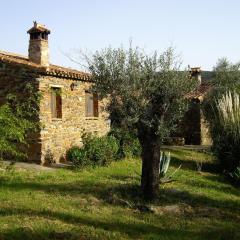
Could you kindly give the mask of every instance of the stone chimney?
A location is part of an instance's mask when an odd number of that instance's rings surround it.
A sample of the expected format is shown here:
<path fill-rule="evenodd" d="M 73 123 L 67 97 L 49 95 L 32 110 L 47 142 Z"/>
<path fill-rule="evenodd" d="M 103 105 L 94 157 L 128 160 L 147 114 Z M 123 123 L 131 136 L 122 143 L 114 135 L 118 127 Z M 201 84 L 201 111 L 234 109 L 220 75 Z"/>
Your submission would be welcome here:
<path fill-rule="evenodd" d="M 201 67 L 192 67 L 190 71 L 191 77 L 192 79 L 194 77 L 197 81 L 198 79 L 198 81 L 200 85 L 202 81 L 201 78 Z"/>
<path fill-rule="evenodd" d="M 30 35 L 30 36 L 28 52 L 29 60 L 30 61 L 43 66 L 48 66 L 49 64 L 49 55 L 48 38 L 48 34 L 50 34 L 50 30 L 49 30 L 43 25 L 39 24 L 35 21 L 33 27 L 26 32 Z"/>

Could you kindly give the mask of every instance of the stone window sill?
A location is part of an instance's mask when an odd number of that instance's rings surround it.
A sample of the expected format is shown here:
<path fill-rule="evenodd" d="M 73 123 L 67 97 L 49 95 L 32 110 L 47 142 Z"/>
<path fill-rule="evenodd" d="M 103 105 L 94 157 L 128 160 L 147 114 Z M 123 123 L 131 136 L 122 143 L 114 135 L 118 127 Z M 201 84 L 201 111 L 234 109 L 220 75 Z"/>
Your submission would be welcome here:
<path fill-rule="evenodd" d="M 52 121 L 62 121 L 62 118 L 52 118 Z"/>
<path fill-rule="evenodd" d="M 86 120 L 99 120 L 99 117 L 85 117 Z"/>

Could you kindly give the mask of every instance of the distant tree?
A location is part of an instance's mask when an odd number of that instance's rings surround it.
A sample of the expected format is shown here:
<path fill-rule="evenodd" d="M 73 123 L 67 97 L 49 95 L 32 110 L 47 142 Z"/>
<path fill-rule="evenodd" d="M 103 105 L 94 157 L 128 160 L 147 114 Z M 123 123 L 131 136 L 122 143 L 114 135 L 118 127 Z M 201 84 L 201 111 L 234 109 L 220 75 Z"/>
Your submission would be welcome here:
<path fill-rule="evenodd" d="M 222 59 L 219 59 L 216 65 L 213 69 L 214 75 L 214 83 L 215 87 L 213 92 L 210 93 L 215 96 L 219 96 L 226 93 L 226 91 L 236 90 L 239 89 L 240 91 L 240 62 L 234 64 L 230 62 L 225 58 L 220 58 Z"/>
<path fill-rule="evenodd" d="M 172 48 L 167 49 L 165 52 L 161 53 L 154 52 L 152 55 L 148 55 L 138 48 L 130 47 L 127 51 L 122 48 L 114 49 L 108 48 L 86 57 L 89 69 L 92 75 L 92 80 L 94 81 L 93 90 L 98 92 L 100 98 L 109 98 L 108 111 L 116 116 L 120 116 L 119 123 L 123 126 L 137 129 L 138 138 L 142 147 L 142 165 L 141 186 L 144 196 L 148 198 L 153 198 L 157 196 L 159 188 L 159 169 L 160 149 L 163 138 L 167 136 L 176 126 L 176 124 L 186 111 L 187 104 L 184 95 L 193 89 L 195 85 L 194 81 L 189 79 L 188 72 L 179 70 L 181 65 Z"/>

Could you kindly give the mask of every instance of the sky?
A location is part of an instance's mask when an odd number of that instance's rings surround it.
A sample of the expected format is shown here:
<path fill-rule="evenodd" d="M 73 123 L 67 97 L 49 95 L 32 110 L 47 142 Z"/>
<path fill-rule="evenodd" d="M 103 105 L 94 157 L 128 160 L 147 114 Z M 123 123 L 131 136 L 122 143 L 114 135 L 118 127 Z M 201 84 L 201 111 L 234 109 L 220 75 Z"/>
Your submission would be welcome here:
<path fill-rule="evenodd" d="M 116 47 L 123 46 L 127 48 L 130 40 L 137 46 L 144 48 L 149 54 L 155 50 L 162 52 L 169 46 L 173 46 L 181 57 L 184 66 L 200 67 L 204 70 L 211 70 L 219 58 L 226 57 L 233 62 L 240 61 L 240 0 L 234 0 L 42 0 L 38 1 L 30 0 L 0 0 L 0 24 L 1 28 L 0 37 L 0 50 L 27 55 L 29 35 L 25 32 L 32 27 L 34 20 L 45 25 L 52 31 L 49 37 L 50 57 L 51 63 L 80 69 L 81 67 L 68 59 L 65 55 L 71 55 L 78 50 L 93 52 L 109 46 Z"/>

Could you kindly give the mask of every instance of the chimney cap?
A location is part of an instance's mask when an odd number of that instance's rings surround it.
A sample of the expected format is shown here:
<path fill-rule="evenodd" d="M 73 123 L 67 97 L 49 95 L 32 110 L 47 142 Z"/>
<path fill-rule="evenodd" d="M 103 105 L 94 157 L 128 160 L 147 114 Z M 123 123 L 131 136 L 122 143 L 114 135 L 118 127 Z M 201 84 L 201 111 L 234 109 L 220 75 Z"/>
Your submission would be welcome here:
<path fill-rule="evenodd" d="M 37 23 L 35 20 L 33 23 L 35 25 L 26 32 L 30 34 L 33 33 L 37 33 L 37 32 L 50 34 L 50 30 L 45 27 L 45 25 Z"/>

